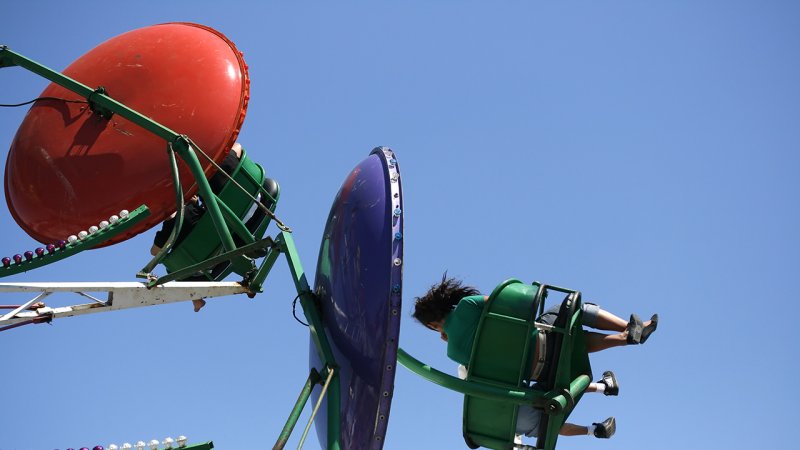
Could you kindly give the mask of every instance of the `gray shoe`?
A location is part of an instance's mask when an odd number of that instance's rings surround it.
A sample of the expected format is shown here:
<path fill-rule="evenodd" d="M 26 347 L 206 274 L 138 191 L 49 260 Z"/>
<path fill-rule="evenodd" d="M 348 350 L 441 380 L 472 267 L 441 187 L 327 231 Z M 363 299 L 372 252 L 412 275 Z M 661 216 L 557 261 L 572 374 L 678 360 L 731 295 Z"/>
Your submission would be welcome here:
<path fill-rule="evenodd" d="M 610 417 L 601 423 L 594 423 L 595 427 L 594 433 L 595 437 L 600 438 L 606 439 L 611 437 L 615 434 L 616 428 L 616 422 L 614 417 Z"/>
<path fill-rule="evenodd" d="M 628 326 L 627 327 L 628 334 L 627 338 L 627 342 L 629 345 L 634 344 L 640 344 L 642 335 L 643 327 L 643 323 L 641 319 L 635 314 L 631 314 Z"/>

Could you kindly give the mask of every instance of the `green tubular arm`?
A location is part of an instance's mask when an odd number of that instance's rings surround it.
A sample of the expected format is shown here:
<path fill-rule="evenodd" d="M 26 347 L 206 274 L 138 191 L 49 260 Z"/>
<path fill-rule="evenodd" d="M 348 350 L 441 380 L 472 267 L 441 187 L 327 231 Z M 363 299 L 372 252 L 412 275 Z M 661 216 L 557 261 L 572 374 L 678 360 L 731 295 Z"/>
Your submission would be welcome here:
<path fill-rule="evenodd" d="M 442 372 L 423 363 L 410 355 L 401 348 L 398 348 L 398 362 L 416 374 L 438 385 L 467 395 L 515 403 L 532 405 L 536 407 L 543 407 L 549 402 L 545 392 L 526 390 L 505 389 L 488 384 L 475 381 L 466 381 Z"/>

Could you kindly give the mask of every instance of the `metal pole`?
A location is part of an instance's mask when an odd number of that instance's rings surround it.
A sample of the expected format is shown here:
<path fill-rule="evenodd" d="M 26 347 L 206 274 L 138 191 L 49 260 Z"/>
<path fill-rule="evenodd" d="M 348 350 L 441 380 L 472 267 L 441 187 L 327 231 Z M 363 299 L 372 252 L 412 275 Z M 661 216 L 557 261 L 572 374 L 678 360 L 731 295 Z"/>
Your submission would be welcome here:
<path fill-rule="evenodd" d="M 306 426 L 302 435 L 298 446 L 298 450 L 302 448 L 303 445 L 314 419 L 320 407 L 322 402 L 325 397 L 326 393 L 331 382 L 334 377 L 334 369 L 329 367 L 328 370 L 328 375 L 319 397 L 310 417 L 309 421 Z"/>
<path fill-rule="evenodd" d="M 291 413 L 282 431 L 281 432 L 273 450 L 282 450 L 285 446 L 311 394 L 314 385 L 320 381 L 320 376 L 316 369 L 312 368 L 310 373 Z"/>
<path fill-rule="evenodd" d="M 546 392 L 542 391 L 508 389 L 476 381 L 466 381 L 444 373 L 427 365 L 412 357 L 401 348 L 398 348 L 398 362 L 413 372 L 434 383 L 444 387 L 464 394 L 493 400 L 497 400 L 519 404 L 526 404 L 540 408 L 544 407 L 547 401 Z"/>
<path fill-rule="evenodd" d="M 327 337 L 317 304 L 312 294 L 297 252 L 292 235 L 283 230 L 276 239 L 276 245 L 286 256 L 296 287 L 305 316 L 308 320 L 312 339 L 321 359 L 327 367 L 333 368 L 337 367 L 334 355 Z M 329 390 L 327 407 L 328 411 L 328 435 L 327 450 L 337 450 L 340 446 L 340 389 L 338 373 L 332 381 Z"/>

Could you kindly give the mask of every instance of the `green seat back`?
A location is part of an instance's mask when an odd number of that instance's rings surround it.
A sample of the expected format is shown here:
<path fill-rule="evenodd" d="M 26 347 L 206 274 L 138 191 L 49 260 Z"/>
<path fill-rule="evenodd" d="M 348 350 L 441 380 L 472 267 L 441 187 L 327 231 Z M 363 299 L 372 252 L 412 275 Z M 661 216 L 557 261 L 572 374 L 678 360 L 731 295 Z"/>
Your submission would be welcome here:
<path fill-rule="evenodd" d="M 537 295 L 542 288 L 537 284 L 527 285 L 518 280 L 508 280 L 501 284 L 493 291 L 483 312 L 476 335 L 468 370 L 467 380 L 515 390 L 531 390 L 526 379 L 530 371 L 532 354 L 531 337 L 536 331 L 534 324 L 541 308 L 537 301 Z M 512 402 L 465 395 L 464 403 L 463 430 L 468 443 L 495 449 L 512 449 L 515 434 L 518 405 Z M 591 373 L 582 330 L 580 302 L 579 296 L 576 305 L 556 327 L 569 330 L 568 334 L 550 333 L 548 339 L 558 339 L 554 351 L 556 358 L 550 378 L 551 389 L 558 390 L 568 387 L 570 382 L 579 375 Z M 548 430 L 546 444 L 554 446 L 558 430 L 573 408 L 569 407 L 562 414 L 547 416 L 540 429 Z M 556 432 L 553 437 L 549 431 L 554 428 Z M 579 394 L 575 399 L 575 404 L 581 398 Z"/>
<path fill-rule="evenodd" d="M 493 291 L 483 312 L 475 338 L 468 373 L 468 380 L 517 389 L 524 386 L 523 379 L 527 376 L 530 366 L 530 338 L 534 332 L 534 320 L 538 309 L 535 303 L 538 286 L 525 284 L 517 280 L 508 280 L 500 285 Z M 513 442 L 516 426 L 517 404 L 465 395 L 464 404 L 464 430 L 476 444 L 496 449 L 497 442 L 508 443 Z"/>
<path fill-rule="evenodd" d="M 173 272 L 208 259 L 222 252 L 222 247 L 220 239 L 212 220 L 209 214 L 203 214 L 184 240 L 174 247 L 162 261 L 168 272 Z M 256 197 L 265 179 L 265 171 L 260 165 L 249 159 L 243 150 L 241 160 L 230 176 L 251 196 L 247 195 L 229 179 L 217 196 L 219 201 L 227 206 L 237 218 L 242 219 L 254 204 L 250 196 Z M 261 238 L 269 222 L 268 216 L 254 233 L 254 237 Z M 216 275 L 212 278 L 219 280 L 225 277 L 231 270 Z M 273 211 L 277 203 L 277 194 L 275 200 L 271 206 Z"/>

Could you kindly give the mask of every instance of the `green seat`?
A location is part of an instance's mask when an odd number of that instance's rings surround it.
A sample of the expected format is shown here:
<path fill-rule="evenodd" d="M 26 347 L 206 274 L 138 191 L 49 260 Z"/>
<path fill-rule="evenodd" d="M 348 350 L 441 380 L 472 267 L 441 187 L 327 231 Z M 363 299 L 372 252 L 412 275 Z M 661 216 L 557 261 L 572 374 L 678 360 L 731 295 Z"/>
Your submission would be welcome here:
<path fill-rule="evenodd" d="M 562 305 L 558 320 L 546 338 L 555 342 L 548 346 L 551 372 L 540 375 L 533 406 L 548 411 L 540 427 L 543 432 L 536 447 L 551 449 L 555 447 L 558 431 L 583 393 L 576 381 L 582 375 L 592 377 L 581 324 L 580 292 L 535 283 L 529 286 L 517 280 L 508 280 L 495 288 L 481 317 L 471 355 L 467 381 L 475 381 L 515 391 L 535 391 L 527 384 L 534 350 L 531 346 L 531 337 L 536 331 L 535 320 L 544 310 L 544 301 L 549 291 L 553 290 L 568 294 Z M 496 449 L 511 449 L 514 444 L 518 407 L 515 402 L 465 395 L 464 404 L 463 427 L 465 440 L 473 448 L 480 446 Z M 558 395 L 563 395 L 561 404 L 551 400 Z"/>
<path fill-rule="evenodd" d="M 223 216 L 237 245 L 249 244 L 263 236 L 270 221 L 269 215 L 259 214 L 257 209 L 255 219 L 243 221 L 248 212 L 252 212 L 255 205 L 252 198 L 261 194 L 261 202 L 274 212 L 279 196 L 279 187 L 274 181 L 266 178 L 264 169 L 258 164 L 249 159 L 243 149 L 240 161 L 230 176 L 236 183 L 229 180 L 216 196 L 223 212 Z M 219 235 L 209 214 L 203 214 L 185 238 L 174 246 L 162 261 L 168 272 L 174 272 L 209 259 L 221 253 L 223 249 Z M 203 272 L 202 277 L 212 280 L 222 280 L 232 271 L 231 263 L 218 265 Z"/>

